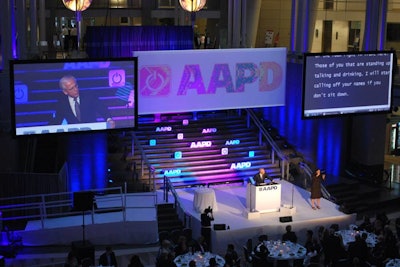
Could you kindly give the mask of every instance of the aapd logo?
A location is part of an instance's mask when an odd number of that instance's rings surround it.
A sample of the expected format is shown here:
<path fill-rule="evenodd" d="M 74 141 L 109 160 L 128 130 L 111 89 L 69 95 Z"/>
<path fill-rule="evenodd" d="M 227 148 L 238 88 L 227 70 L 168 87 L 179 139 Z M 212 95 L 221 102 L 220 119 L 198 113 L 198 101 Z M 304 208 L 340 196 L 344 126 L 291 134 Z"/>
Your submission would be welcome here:
<path fill-rule="evenodd" d="M 270 185 L 272 186 L 267 186 L 259 187 L 258 190 L 261 191 L 270 191 L 277 190 L 278 188 L 278 186 L 274 185 Z"/>
<path fill-rule="evenodd" d="M 140 69 L 139 82 L 140 94 L 143 96 L 165 96 L 169 94 L 171 90 L 171 70 L 169 66 L 165 65 L 160 65 L 156 66 L 145 66 Z"/>

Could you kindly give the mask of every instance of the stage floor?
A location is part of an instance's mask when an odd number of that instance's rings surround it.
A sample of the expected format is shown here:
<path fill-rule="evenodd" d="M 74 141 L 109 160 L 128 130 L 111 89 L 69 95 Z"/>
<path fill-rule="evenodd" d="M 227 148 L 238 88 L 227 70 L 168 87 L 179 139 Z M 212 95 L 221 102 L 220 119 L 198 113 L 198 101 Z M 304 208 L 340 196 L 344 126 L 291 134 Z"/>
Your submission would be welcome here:
<path fill-rule="evenodd" d="M 260 233 L 267 233 L 271 238 L 278 239 L 283 232 L 287 223 L 280 223 L 279 218 L 285 216 L 291 216 L 293 229 L 298 232 L 300 242 L 307 229 L 321 225 L 328 226 L 333 223 L 345 226 L 351 223 L 355 223 L 356 218 L 355 214 L 348 215 L 341 212 L 336 204 L 321 198 L 321 210 L 313 210 L 310 205 L 310 192 L 283 180 L 278 182 L 282 185 L 281 211 L 257 214 L 253 216 L 249 214 L 246 205 L 246 184 L 235 184 L 212 186 L 215 192 L 218 209 L 213 212 L 214 218 L 213 224 L 226 224 L 229 228 L 229 232 L 239 231 L 252 232 L 251 236 L 245 236 L 256 239 Z M 121 211 L 94 214 L 93 218 L 90 213 L 85 215 L 85 230 L 86 238 L 96 244 L 136 244 L 141 243 L 148 244 L 157 242 L 158 231 L 156 209 L 156 204 L 165 203 L 163 199 L 163 192 L 160 190 L 154 194 L 148 193 L 128 194 L 126 200 L 126 219 Z M 25 230 L 19 233 L 23 238 L 25 244 L 30 246 L 57 245 L 66 245 L 75 240 L 79 240 L 82 235 L 82 216 L 77 215 L 65 217 L 48 219 L 44 220 L 44 230 L 41 226 L 41 221 L 29 221 Z M 195 188 L 176 189 L 179 199 L 184 211 L 192 217 L 192 225 L 194 237 L 200 237 L 200 213 L 196 212 L 193 206 L 193 201 Z M 100 198 L 98 202 L 101 208 L 117 207 L 122 205 L 116 200 L 102 203 Z M 217 235 L 222 237 L 224 231 L 212 231 Z M 170 194 L 168 199 L 171 204 L 174 200 Z M 142 229 L 146 229 L 146 235 L 142 234 Z M 63 230 L 63 235 L 53 233 L 58 233 Z"/>
<path fill-rule="evenodd" d="M 70 245 L 74 241 L 78 241 L 84 238 L 92 243 L 97 245 L 118 244 L 150 244 L 157 243 L 158 237 L 158 230 L 156 209 L 157 197 L 158 193 L 137 193 L 135 194 L 127 194 L 125 200 L 119 195 L 96 196 L 97 205 L 100 210 L 103 209 L 117 210 L 112 212 L 104 212 L 92 213 L 88 211 L 84 214 L 78 215 L 44 219 L 43 222 L 40 220 L 29 221 L 26 226 L 24 231 L 19 231 L 16 233 L 22 237 L 24 246 Z M 126 201 L 125 212 L 122 212 L 123 201 Z"/>
<path fill-rule="evenodd" d="M 314 231 L 320 226 L 328 227 L 332 224 L 339 224 L 340 228 L 345 228 L 356 222 L 356 214 L 345 214 L 339 210 L 338 205 L 322 198 L 321 201 L 321 209 L 317 210 L 312 209 L 310 203 L 310 192 L 283 180 L 278 182 L 282 185 L 281 211 L 258 214 L 257 218 L 249 219 L 248 212 L 246 205 L 246 184 L 214 186 L 218 210 L 213 212 L 214 218 L 213 224 L 225 224 L 230 230 L 212 231 L 212 244 L 213 252 L 220 253 L 225 253 L 227 243 L 234 243 L 239 248 L 243 246 L 249 238 L 253 239 L 253 244 L 257 239 L 260 234 L 267 234 L 271 240 L 275 240 L 280 239 L 285 230 L 286 224 L 291 224 L 293 229 L 297 234 L 300 243 L 304 243 L 306 235 L 306 231 L 310 229 Z M 193 198 L 196 188 L 176 189 L 182 205 L 186 213 L 188 213 L 193 217 L 192 224 L 193 232 L 194 236 L 199 236 L 201 231 L 200 216 L 193 207 Z M 284 216 L 292 216 L 292 222 L 286 223 L 280 223 L 279 218 Z"/>

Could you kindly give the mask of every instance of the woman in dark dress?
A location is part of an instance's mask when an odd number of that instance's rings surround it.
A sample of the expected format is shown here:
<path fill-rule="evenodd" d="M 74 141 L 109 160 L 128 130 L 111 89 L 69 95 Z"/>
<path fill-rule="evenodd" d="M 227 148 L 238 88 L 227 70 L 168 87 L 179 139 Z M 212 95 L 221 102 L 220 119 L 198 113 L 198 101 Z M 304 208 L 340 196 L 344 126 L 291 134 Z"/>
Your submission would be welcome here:
<path fill-rule="evenodd" d="M 320 169 L 317 169 L 312 176 L 311 193 L 311 205 L 312 209 L 320 209 L 320 198 L 322 197 L 321 188 L 321 184 L 322 180 L 325 180 L 325 174 L 322 174 Z"/>

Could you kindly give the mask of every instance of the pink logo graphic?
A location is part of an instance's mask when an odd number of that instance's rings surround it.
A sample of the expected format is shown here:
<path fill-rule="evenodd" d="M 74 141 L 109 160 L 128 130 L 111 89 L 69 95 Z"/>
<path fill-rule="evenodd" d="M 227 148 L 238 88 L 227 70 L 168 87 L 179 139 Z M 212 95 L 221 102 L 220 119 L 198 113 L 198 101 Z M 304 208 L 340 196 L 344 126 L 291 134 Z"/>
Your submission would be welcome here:
<path fill-rule="evenodd" d="M 125 70 L 121 69 L 117 70 L 110 70 L 109 73 L 109 86 L 112 87 L 118 87 L 125 86 Z"/>
<path fill-rule="evenodd" d="M 165 66 L 146 66 L 140 69 L 139 82 L 140 94 L 144 96 L 165 96 L 169 94 L 171 90 L 171 70 L 169 66 L 163 65 Z"/>
<path fill-rule="evenodd" d="M 281 67 L 278 63 L 274 62 L 262 62 L 261 61 L 260 66 L 260 67 L 259 90 L 263 92 L 275 90 L 281 86 L 283 79 L 283 71 Z"/>

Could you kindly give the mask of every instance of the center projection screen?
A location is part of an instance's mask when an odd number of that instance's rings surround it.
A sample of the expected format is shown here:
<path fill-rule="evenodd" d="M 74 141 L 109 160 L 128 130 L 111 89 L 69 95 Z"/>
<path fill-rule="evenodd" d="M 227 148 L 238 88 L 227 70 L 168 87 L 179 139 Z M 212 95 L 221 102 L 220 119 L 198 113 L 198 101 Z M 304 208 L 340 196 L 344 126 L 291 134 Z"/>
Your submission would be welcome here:
<path fill-rule="evenodd" d="M 281 106 L 285 105 L 286 59 L 287 53 L 286 48 L 251 48 L 245 49 L 190 50 L 166 51 L 142 51 L 134 52 L 133 56 L 138 57 L 138 89 L 139 106 L 138 111 L 139 115 L 150 114 L 233 109 Z"/>

